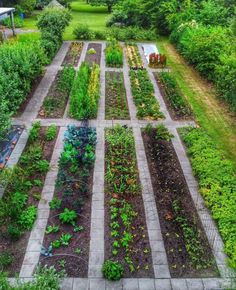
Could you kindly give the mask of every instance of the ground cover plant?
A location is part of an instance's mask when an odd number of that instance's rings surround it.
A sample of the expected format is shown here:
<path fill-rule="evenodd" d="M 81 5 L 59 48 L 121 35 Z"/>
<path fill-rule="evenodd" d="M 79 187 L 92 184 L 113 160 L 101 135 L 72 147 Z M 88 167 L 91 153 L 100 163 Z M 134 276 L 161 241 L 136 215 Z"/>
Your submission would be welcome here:
<path fill-rule="evenodd" d="M 54 81 L 51 86 L 47 95 L 44 100 L 39 112 L 39 117 L 44 118 L 58 118 L 63 117 L 63 116 L 72 87 L 75 76 L 75 70 L 73 67 L 69 66 L 65 66 L 62 70 L 58 72 Z"/>
<path fill-rule="evenodd" d="M 137 108 L 137 115 L 138 119 L 153 120 L 161 119 L 164 118 L 164 114 L 160 111 L 160 107 L 155 97 L 154 90 L 154 88 L 149 78 L 147 70 L 135 70 L 131 69 L 129 73 L 130 78 L 131 82 L 131 89 L 134 102 Z"/>
<path fill-rule="evenodd" d="M 97 43 L 89 43 L 86 54 L 85 61 L 87 63 L 91 66 L 95 63 L 100 66 L 102 50 L 102 48 L 101 44 Z"/>
<path fill-rule="evenodd" d="M 122 47 L 117 40 L 113 39 L 111 39 L 107 44 L 105 52 L 105 57 L 106 65 L 109 67 L 122 67 L 123 65 L 123 49 Z"/>
<path fill-rule="evenodd" d="M 123 73 L 117 72 L 106 72 L 106 89 L 105 110 L 105 115 L 106 119 L 116 119 L 120 120 L 125 119 L 130 119 L 128 105 L 126 95 L 126 90 L 124 84 L 124 78 Z"/>
<path fill-rule="evenodd" d="M 74 81 L 70 97 L 70 106 L 69 113 L 71 117 L 81 120 L 87 119 L 96 118 L 97 114 L 98 107 L 98 103 L 100 96 L 100 71 L 99 66 L 94 63 L 91 68 L 87 63 L 83 63 L 81 66 L 79 71 Z"/>
<path fill-rule="evenodd" d="M 0 258 L 1 270 L 7 271 L 12 275 L 19 272 L 24 256 L 29 236 L 35 220 L 37 216 L 37 208 L 46 174 L 49 169 L 49 164 L 56 139 L 57 131 L 48 139 L 48 132 L 51 127 L 41 127 L 40 122 L 33 123 L 33 126 L 29 133 L 29 138 L 24 151 L 17 165 L 12 169 L 5 169 L 1 171 L 0 176 L 1 185 L 5 187 L 5 191 L 2 199 L 0 199 L 0 238 L 1 254 Z"/>
<path fill-rule="evenodd" d="M 174 77 L 171 73 L 163 72 L 159 72 L 161 73 L 154 73 L 155 78 L 158 84 L 162 94 L 166 102 L 168 108 L 172 116 L 175 120 L 182 119 L 187 119 L 191 118 L 192 114 L 192 111 L 181 91 Z"/>
<path fill-rule="evenodd" d="M 77 42 L 75 41 L 71 43 L 68 51 L 63 61 L 63 65 L 68 65 L 77 66 L 79 62 L 81 55 L 84 43 L 82 42 Z"/>
<path fill-rule="evenodd" d="M 229 258 L 229 265 L 236 270 L 236 260 L 235 237 L 236 233 L 235 216 L 235 196 L 236 182 L 235 173 L 231 162 L 224 158 L 221 153 L 217 148 L 212 140 L 202 128 L 190 128 L 181 128 L 180 133 L 187 147 L 187 151 L 190 157 L 193 170 L 199 181 L 200 191 L 205 201 L 218 225 L 220 233 L 225 244 L 225 251 Z"/>
<path fill-rule="evenodd" d="M 143 64 L 138 48 L 136 44 L 132 43 L 126 45 L 126 56 L 128 59 L 128 63 L 130 68 L 133 69 L 143 69 Z"/>
<path fill-rule="evenodd" d="M 105 155 L 105 240 L 105 262 L 102 269 L 104 277 L 110 280 L 117 280 L 123 277 L 153 277 L 152 261 L 147 230 L 145 222 L 145 217 L 137 166 L 133 134 L 131 129 L 118 125 L 113 128 L 105 131 L 106 148 Z"/>
<path fill-rule="evenodd" d="M 43 265 L 55 266 L 57 271 L 64 270 L 69 277 L 86 277 L 88 269 L 90 230 L 91 204 L 91 199 L 93 179 L 93 170 L 95 159 L 96 130 L 88 127 L 77 127 L 70 125 L 65 135 L 64 148 L 59 161 L 59 169 L 54 196 L 50 204 L 50 215 L 49 217 L 40 260 Z"/>
<path fill-rule="evenodd" d="M 161 229 L 167 254 L 170 272 L 172 277 L 213 277 L 218 275 L 218 273 L 210 247 L 190 194 L 177 156 L 171 141 L 172 136 L 168 131 L 164 125 L 158 125 L 156 129 L 149 125 L 142 132 L 150 172 L 159 216 Z"/>

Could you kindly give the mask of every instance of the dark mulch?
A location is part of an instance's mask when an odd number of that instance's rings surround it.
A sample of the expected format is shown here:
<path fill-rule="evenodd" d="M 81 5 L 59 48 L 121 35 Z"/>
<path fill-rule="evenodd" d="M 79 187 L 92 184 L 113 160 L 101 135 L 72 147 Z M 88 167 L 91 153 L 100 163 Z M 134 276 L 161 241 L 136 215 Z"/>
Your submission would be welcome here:
<path fill-rule="evenodd" d="M 99 66 L 101 61 L 102 45 L 98 43 L 89 43 L 86 54 L 85 61 L 87 63 L 91 66 L 94 63 L 98 64 Z M 94 50 L 95 48 L 96 53 L 94 54 L 89 54 L 88 51 L 93 48 Z"/>
<path fill-rule="evenodd" d="M 106 93 L 105 91 L 106 96 L 105 100 L 106 104 L 105 107 L 105 111 L 106 119 L 110 120 L 113 119 L 122 120 L 126 120 L 130 119 L 128 105 L 126 95 L 126 90 L 124 84 L 124 80 L 123 73 L 117 72 L 106 72 Z"/>
<path fill-rule="evenodd" d="M 131 246 L 132 252 L 129 253 L 135 267 L 139 266 L 139 269 L 137 269 L 132 273 L 129 269 L 128 265 L 125 261 L 125 250 L 119 250 L 117 255 L 113 257 L 112 253 L 113 247 L 112 248 L 113 242 L 118 239 L 111 237 L 111 231 L 110 227 L 111 219 L 111 215 L 109 202 L 111 199 L 111 192 L 108 192 L 109 185 L 105 182 L 105 260 L 109 259 L 117 261 L 124 266 L 124 278 L 154 278 L 154 273 L 149 240 L 148 235 L 143 201 L 141 193 L 131 196 L 124 198 L 128 203 L 132 205 L 134 211 L 138 213 L 133 222 L 130 231 L 134 238 L 134 242 Z M 121 220 L 119 220 L 120 227 L 119 231 L 120 235 L 124 232 L 125 228 Z M 144 249 L 148 249 L 148 253 L 144 253 Z M 108 144 L 106 141 L 106 153 L 107 151 Z M 107 173 L 107 161 L 105 167 Z M 145 267 L 149 267 L 146 270 Z"/>
<path fill-rule="evenodd" d="M 25 253 L 30 235 L 30 231 L 28 231 L 23 235 L 17 241 L 13 241 L 7 234 L 2 234 L 6 232 L 5 224 L 4 228 L 0 229 L 1 234 L 0 237 L 0 253 L 3 251 L 7 251 L 12 254 L 13 258 L 13 263 L 8 267 L 4 271 L 8 272 L 10 277 L 12 277 L 19 273 L 21 268 Z M 56 140 L 56 138 L 52 141 L 42 142 L 43 146 L 43 158 L 50 162 Z M 43 187 L 36 186 L 34 185 L 28 192 L 28 199 L 27 206 L 31 205 L 38 206 L 39 200 L 33 197 L 36 194 L 40 194 Z M 30 179 L 31 183 L 35 179 L 40 179 L 44 184 L 46 174 L 38 174 L 33 176 Z M 42 127 L 40 133 L 38 140 L 42 141 L 44 139 L 46 127 Z M 27 149 L 28 143 L 25 148 L 24 153 Z M 59 130 L 58 127 L 57 134 Z M 9 191 L 7 187 L 7 192 Z"/>
<path fill-rule="evenodd" d="M 3 169 L 6 163 L 15 147 L 23 131 L 24 127 L 22 126 L 12 126 L 9 131 L 9 132 L 5 138 L 5 139 L 0 141 L 0 169 Z"/>
<path fill-rule="evenodd" d="M 62 71 L 59 71 L 56 76 L 52 84 L 51 85 L 48 93 L 44 100 L 43 104 L 40 109 L 38 114 L 38 118 L 62 118 L 64 114 L 69 96 L 66 93 L 59 90 L 58 87 L 59 80 L 62 73 Z M 47 110 L 47 106 L 44 104 L 46 103 L 48 99 L 55 99 L 54 106 L 52 110 Z"/>
<path fill-rule="evenodd" d="M 60 228 L 58 233 L 45 234 L 43 245 L 47 249 L 53 241 L 59 239 L 63 233 L 68 233 L 72 235 L 72 238 L 69 246 L 61 246 L 56 249 L 54 248 L 52 252 L 54 256 L 46 258 L 41 255 L 40 260 L 41 264 L 45 265 L 54 266 L 58 271 L 64 269 L 68 277 L 88 277 L 89 246 L 90 238 L 91 207 L 93 176 L 93 168 L 92 168 L 86 182 L 88 185 L 88 193 L 84 194 L 78 191 L 75 184 L 73 184 L 73 194 L 66 197 L 62 195 L 66 191 L 57 187 L 53 196 L 62 199 L 62 205 L 60 209 L 50 210 L 50 215 L 47 226 L 52 225 L 59 225 Z M 58 215 L 65 209 L 75 210 L 79 214 L 79 218 L 77 220 L 76 225 L 84 227 L 82 231 L 75 233 L 73 225 L 62 224 L 59 219 Z M 82 249 L 80 254 L 75 253 L 76 248 Z M 61 267 L 60 263 L 63 259 L 65 262 L 65 267 Z M 82 197 L 83 203 L 82 208 L 80 201 Z M 74 177 L 72 173 L 70 177 Z"/>
<path fill-rule="evenodd" d="M 179 162 L 172 143 L 164 140 L 155 140 L 155 131 L 153 130 L 149 135 L 145 132 L 142 133 L 150 171 L 160 222 L 163 237 L 167 254 L 168 261 L 171 274 L 172 277 L 213 277 L 218 276 L 218 271 L 211 250 L 201 223 L 191 197 Z M 212 263 L 205 269 L 197 269 L 191 265 L 191 262 L 185 246 L 184 236 L 182 230 L 179 225 L 175 220 L 176 216 L 173 210 L 172 203 L 176 199 L 179 201 L 189 224 L 195 228 L 200 234 L 200 241 L 205 253 L 204 258 L 208 257 L 208 261 Z"/>
<path fill-rule="evenodd" d="M 16 117 L 20 117 L 24 112 L 27 106 L 34 94 L 38 86 L 43 78 L 45 74 L 45 71 L 43 71 L 43 73 L 35 79 L 31 87 L 31 89 L 25 100 L 23 102 L 17 111 L 17 113 L 13 116 Z"/>
<path fill-rule="evenodd" d="M 170 102 L 166 94 L 166 91 L 164 85 L 161 81 L 159 77 L 158 78 L 158 73 L 153 73 L 159 89 L 166 105 L 170 115 L 173 120 L 194 120 L 193 115 L 190 108 L 189 107 L 188 112 L 184 112 L 183 110 L 176 108 L 178 107 L 173 107 L 173 106 Z"/>
<path fill-rule="evenodd" d="M 77 66 L 79 62 L 83 47 L 83 42 L 76 42 L 76 41 L 71 43 L 68 51 L 63 61 L 62 65 L 68 65 Z"/>

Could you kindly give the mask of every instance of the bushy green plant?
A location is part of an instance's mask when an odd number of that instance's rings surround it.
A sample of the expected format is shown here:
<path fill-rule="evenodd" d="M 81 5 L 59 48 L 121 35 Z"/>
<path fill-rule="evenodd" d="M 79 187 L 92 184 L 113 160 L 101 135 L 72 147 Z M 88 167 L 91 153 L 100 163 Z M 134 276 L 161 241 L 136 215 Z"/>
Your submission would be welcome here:
<path fill-rule="evenodd" d="M 0 268 L 3 268 L 8 266 L 13 262 L 13 258 L 10 252 L 6 251 L 5 251 L 1 253 L 0 256 Z"/>
<path fill-rule="evenodd" d="M 159 124 L 158 126 L 157 124 L 156 130 L 156 134 L 155 138 L 158 140 L 163 140 L 170 141 L 173 136 L 168 130 L 165 126 L 164 124 Z"/>
<path fill-rule="evenodd" d="M 41 127 L 41 123 L 40 121 L 36 121 L 38 122 L 34 122 L 32 125 L 32 128 L 30 129 L 29 136 L 29 140 L 31 143 L 37 140 L 38 139 Z"/>
<path fill-rule="evenodd" d="M 51 141 L 55 139 L 57 134 L 57 126 L 54 124 L 50 125 L 48 128 L 47 126 L 45 137 L 46 135 L 46 140 L 49 141 Z"/>
<path fill-rule="evenodd" d="M 76 39 L 81 40 L 90 40 L 94 38 L 95 36 L 93 32 L 89 29 L 88 25 L 84 24 L 78 24 L 75 28 L 73 32 L 74 36 L 75 34 Z"/>
<path fill-rule="evenodd" d="M 114 39 L 111 39 L 107 44 L 106 50 L 105 51 L 105 55 L 106 65 L 112 67 L 122 67 L 123 63 L 123 50 L 120 44 Z"/>
<path fill-rule="evenodd" d="M 40 29 L 41 33 L 42 40 L 41 41 L 46 53 L 51 60 L 62 43 L 62 35 L 66 27 L 69 23 L 71 19 L 71 15 L 67 9 L 55 8 L 47 8 L 43 10 L 38 19 L 37 26 Z"/>
<path fill-rule="evenodd" d="M 19 218 L 18 223 L 24 230 L 28 230 L 32 229 L 32 228 L 37 216 L 37 209 L 34 205 L 30 206 L 24 210 L 22 212 Z"/>
<path fill-rule="evenodd" d="M 75 221 L 77 217 L 77 215 L 75 211 L 74 210 L 70 210 L 67 208 L 65 208 L 63 212 L 59 214 L 59 218 L 62 223 L 69 223 L 73 224 Z"/>
<path fill-rule="evenodd" d="M 106 279 L 114 281 L 119 280 L 123 277 L 124 271 L 124 269 L 122 265 L 117 262 L 114 262 L 110 260 L 108 260 L 104 262 L 102 269 L 103 275 Z"/>
<path fill-rule="evenodd" d="M 11 124 L 10 115 L 7 109 L 7 105 L 6 101 L 2 100 L 0 102 L 0 113 L 1 111 L 0 118 L 0 141 L 6 139 L 6 136 L 10 128 Z"/>
<path fill-rule="evenodd" d="M 49 202 L 50 209 L 60 209 L 62 202 L 62 200 L 57 198 L 53 198 L 51 202 Z"/>

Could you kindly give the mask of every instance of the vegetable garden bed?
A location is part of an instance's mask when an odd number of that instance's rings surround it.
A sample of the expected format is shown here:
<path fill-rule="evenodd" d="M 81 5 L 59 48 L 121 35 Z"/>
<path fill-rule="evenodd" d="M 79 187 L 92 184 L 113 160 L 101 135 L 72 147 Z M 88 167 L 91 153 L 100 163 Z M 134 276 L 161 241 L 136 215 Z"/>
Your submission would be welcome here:
<path fill-rule="evenodd" d="M 156 99 L 155 96 L 154 88 L 149 78 L 147 70 L 130 70 L 131 89 L 134 102 L 137 108 L 137 115 L 138 119 L 151 120 L 156 120 L 164 118 L 164 114 L 160 111 L 160 107 L 159 104 Z"/>
<path fill-rule="evenodd" d="M 145 220 L 145 216 L 137 165 L 134 140 L 132 130 L 118 125 L 112 129 L 107 129 L 105 133 L 106 134 L 105 153 L 105 244 L 105 259 L 119 262 L 124 269 L 124 277 L 153 277 L 152 260 L 148 236 Z"/>
<path fill-rule="evenodd" d="M 87 277 L 88 267 L 90 232 L 91 210 L 91 199 L 93 180 L 93 172 L 95 157 L 96 133 L 95 129 L 87 127 L 81 127 L 69 126 L 65 136 L 65 141 L 64 150 L 60 157 L 59 166 L 59 170 L 56 183 L 56 187 L 53 200 L 50 203 L 50 213 L 43 244 L 45 249 L 42 253 L 40 260 L 42 264 L 53 265 L 58 271 L 64 269 L 69 277 Z"/>
<path fill-rule="evenodd" d="M 3 169 L 10 156 L 16 145 L 23 131 L 24 127 L 22 126 L 12 126 L 10 129 L 8 134 L 7 135 L 4 139 L 5 140 L 0 140 L 0 169 Z"/>
<path fill-rule="evenodd" d="M 102 50 L 102 45 L 98 43 L 89 43 L 86 54 L 85 61 L 87 63 L 91 66 L 95 63 L 100 66 Z"/>
<path fill-rule="evenodd" d="M 106 72 L 106 104 L 105 113 L 106 119 L 110 120 L 112 119 L 125 120 L 130 119 L 128 105 L 126 95 L 126 91 L 124 83 L 124 78 L 123 73 L 117 72 Z"/>
<path fill-rule="evenodd" d="M 72 86 L 75 75 L 75 71 L 74 68 L 65 66 L 62 70 L 58 72 L 56 76 L 42 105 L 38 114 L 38 117 L 43 118 L 59 118 L 63 117 Z"/>
<path fill-rule="evenodd" d="M 54 126 L 46 127 L 41 127 L 39 122 L 36 122 L 30 132 L 29 138 L 24 151 L 18 163 L 14 169 L 10 171 L 4 169 L 0 175 L 1 183 L 7 183 L 4 195 L 0 202 L 0 250 L 0 269 L 8 272 L 13 276 L 20 271 L 31 230 L 37 215 L 37 206 L 40 199 L 43 186 L 47 171 L 49 170 L 49 164 L 53 151 L 58 131 L 58 128 Z"/>
<path fill-rule="evenodd" d="M 131 44 L 126 46 L 126 55 L 128 59 L 128 63 L 130 68 L 135 70 L 136 69 L 142 69 L 144 68 L 143 64 L 138 48 L 136 44 Z"/>
<path fill-rule="evenodd" d="M 63 64 L 61 65 L 68 65 L 77 66 L 79 62 L 83 48 L 84 44 L 83 42 L 72 42 L 70 45 L 69 49 L 63 61 Z"/>
<path fill-rule="evenodd" d="M 179 162 L 173 146 L 170 140 L 171 136 L 162 124 L 156 130 L 148 126 L 142 133 L 150 171 L 160 222 L 163 237 L 167 255 L 170 271 L 172 277 L 213 277 L 218 276 L 218 272 L 213 255 L 190 194 Z"/>
<path fill-rule="evenodd" d="M 154 73 L 154 76 L 160 90 L 172 119 L 177 120 L 186 120 L 193 119 L 192 112 L 192 111 L 187 101 L 180 90 L 176 81 L 173 76 L 172 77 L 171 73 L 164 72 L 160 73 Z"/>

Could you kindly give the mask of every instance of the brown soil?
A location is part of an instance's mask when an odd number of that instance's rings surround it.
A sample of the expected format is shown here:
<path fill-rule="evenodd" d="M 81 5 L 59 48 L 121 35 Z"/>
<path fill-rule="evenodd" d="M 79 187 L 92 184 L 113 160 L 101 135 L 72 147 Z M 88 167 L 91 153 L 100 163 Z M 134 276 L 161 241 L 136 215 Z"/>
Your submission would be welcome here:
<path fill-rule="evenodd" d="M 130 120 L 128 105 L 126 96 L 126 92 L 124 84 L 124 80 L 123 73 L 115 72 L 106 72 L 106 93 L 105 91 L 106 97 L 105 99 L 106 103 L 106 110 L 105 108 L 106 119 L 111 120 L 109 119 L 124 120 Z"/>
<path fill-rule="evenodd" d="M 83 42 L 72 42 L 70 45 L 69 49 L 63 61 L 62 65 L 68 65 L 77 66 L 79 62 L 81 55 L 81 54 L 83 47 Z"/>
<path fill-rule="evenodd" d="M 101 61 L 102 46 L 101 44 L 95 43 L 89 43 L 86 54 L 85 61 L 86 62 L 90 65 L 92 65 L 94 63 L 98 64 L 99 66 Z M 88 52 L 91 48 L 95 49 L 96 53 L 94 54 L 89 54 Z"/>
<path fill-rule="evenodd" d="M 0 241 L 0 254 L 2 251 L 6 251 L 12 254 L 13 259 L 13 263 L 5 269 L 4 267 L 4 271 L 8 272 L 10 277 L 12 277 L 19 273 L 21 268 L 28 242 L 29 237 L 30 235 L 30 231 L 28 231 L 23 235 L 17 241 L 13 241 L 6 233 L 6 227 L 0 229 L 1 230 Z M 45 133 L 46 127 L 42 127 L 40 133 L 39 138 L 38 138 L 43 145 L 43 158 L 50 162 L 56 140 L 56 137 L 54 140 L 45 142 Z M 28 191 L 28 199 L 27 206 L 33 205 L 37 207 L 39 202 L 34 196 L 36 194 L 41 194 L 42 188 L 44 187 L 34 186 Z M 33 176 L 30 179 L 31 182 L 36 179 L 41 180 L 44 184 L 46 174 L 40 174 Z M 27 144 L 24 152 L 26 151 L 29 145 Z M 7 188 L 8 193 L 10 189 Z M 59 130 L 58 127 L 57 134 Z"/>
<path fill-rule="evenodd" d="M 76 188 L 77 183 L 71 183 L 68 187 L 73 190 L 72 195 L 64 195 L 66 188 L 60 188 L 56 186 L 54 197 L 62 199 L 62 204 L 60 209 L 50 210 L 50 214 L 47 226 L 52 225 L 57 225 L 60 227 L 58 232 L 56 233 L 45 234 L 43 245 L 47 249 L 53 241 L 59 239 L 62 234 L 68 233 L 72 235 L 72 238 L 68 246 L 61 246 L 58 248 L 53 248 L 52 252 L 53 256 L 51 257 L 45 257 L 41 255 L 40 260 L 41 264 L 45 265 L 54 266 L 58 271 L 64 269 L 68 277 L 88 277 L 89 244 L 90 240 L 91 206 L 92 196 L 93 174 L 93 167 L 89 173 L 89 177 L 85 179 L 88 186 L 88 191 L 85 195 Z M 77 212 L 79 217 L 76 222 L 76 226 L 82 226 L 83 230 L 78 232 L 74 232 L 74 226 L 67 224 L 62 224 L 59 219 L 59 214 L 64 211 L 64 207 Z M 78 247 L 82 251 L 78 254 L 74 252 Z M 62 267 L 60 264 L 63 259 L 65 262 L 65 267 Z M 67 171 L 70 177 L 76 177 L 75 174 L 72 174 Z"/>
<path fill-rule="evenodd" d="M 190 115 L 186 114 L 181 110 L 180 110 L 177 108 L 173 108 L 173 107 L 170 102 L 167 96 L 166 97 L 166 93 L 164 85 L 158 77 L 158 73 L 153 73 L 159 89 L 166 105 L 172 119 L 175 120 L 193 120 L 193 117 Z"/>
<path fill-rule="evenodd" d="M 51 86 L 42 106 L 41 107 L 38 114 L 38 118 L 43 118 L 41 119 L 48 118 L 62 118 L 64 114 L 69 96 L 65 92 L 61 92 L 58 88 L 58 83 L 60 78 L 60 74 L 62 74 L 62 71 L 59 71 L 56 76 Z M 55 103 L 55 106 L 52 111 L 48 111 L 48 113 L 46 109 L 45 103 L 49 98 L 51 99 L 55 99 L 55 102 L 58 102 L 57 104 Z"/>
<path fill-rule="evenodd" d="M 108 184 L 105 181 L 105 260 L 109 259 L 117 261 L 124 266 L 124 278 L 153 278 L 154 276 L 153 266 L 147 229 L 146 220 L 142 197 L 141 192 L 139 194 L 127 197 L 125 199 L 128 203 L 132 205 L 134 211 L 138 213 L 133 222 L 130 231 L 134 238 L 134 241 L 130 248 L 131 248 L 130 256 L 136 269 L 133 273 L 129 270 L 129 268 L 125 260 L 125 250 L 119 250 L 117 255 L 113 257 L 112 252 L 113 248 L 112 246 L 115 239 L 111 235 L 110 222 L 111 224 L 111 215 L 109 202 L 111 199 L 111 195 Z M 120 235 L 124 232 L 125 228 L 121 220 L 119 220 L 120 227 L 119 231 Z M 106 173 L 108 165 L 106 161 L 105 167 Z M 106 153 L 107 151 L 108 145 L 106 141 Z M 148 251 L 147 253 L 143 253 L 146 248 Z"/>
<path fill-rule="evenodd" d="M 145 132 L 142 133 L 150 171 L 154 193 L 160 221 L 161 229 L 165 245 L 171 276 L 176 278 L 183 277 L 187 277 L 191 278 L 198 277 L 213 277 L 218 276 L 218 272 L 211 250 L 201 223 L 189 192 L 183 173 L 172 143 L 164 140 L 155 140 L 155 129 L 149 135 Z M 192 264 L 188 253 L 185 246 L 185 241 L 182 229 L 176 219 L 177 217 L 172 204 L 177 199 L 183 210 L 184 216 L 187 220 L 189 225 L 195 229 L 199 234 L 200 243 L 204 250 L 205 254 L 203 258 L 208 257 L 209 264 L 206 268 L 197 270 Z"/>
<path fill-rule="evenodd" d="M 43 78 L 45 73 L 45 70 L 41 75 L 36 78 L 32 84 L 31 90 L 24 101 L 23 102 L 17 112 L 14 117 L 20 117 L 22 115 L 31 99 L 33 96 L 39 84 Z"/>

